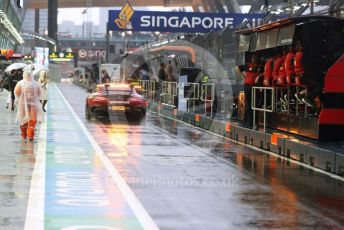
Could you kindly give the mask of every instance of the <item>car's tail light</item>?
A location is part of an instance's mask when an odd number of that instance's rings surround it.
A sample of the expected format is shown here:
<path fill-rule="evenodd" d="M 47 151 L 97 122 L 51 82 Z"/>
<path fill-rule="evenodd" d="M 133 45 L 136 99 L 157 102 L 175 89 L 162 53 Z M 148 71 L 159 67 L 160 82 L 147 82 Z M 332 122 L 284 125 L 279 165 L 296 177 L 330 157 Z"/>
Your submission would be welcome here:
<path fill-rule="evenodd" d="M 139 105 L 145 105 L 144 100 L 145 99 L 134 97 L 130 98 L 129 99 L 129 104 L 132 105 L 136 106 Z"/>
<path fill-rule="evenodd" d="M 93 98 L 93 102 L 98 103 L 107 103 L 107 98 L 106 97 L 102 97 L 98 96 Z"/>

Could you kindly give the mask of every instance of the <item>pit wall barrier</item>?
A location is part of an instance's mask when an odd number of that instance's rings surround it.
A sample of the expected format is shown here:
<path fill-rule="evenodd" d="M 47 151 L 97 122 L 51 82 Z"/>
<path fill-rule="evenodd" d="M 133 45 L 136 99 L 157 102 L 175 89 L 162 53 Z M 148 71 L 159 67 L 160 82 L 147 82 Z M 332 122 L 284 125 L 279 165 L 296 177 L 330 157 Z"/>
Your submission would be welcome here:
<path fill-rule="evenodd" d="M 344 147 L 342 152 L 336 152 L 314 144 L 298 140 L 294 137 L 287 136 L 280 133 L 266 133 L 242 127 L 236 124 L 229 122 L 213 120 L 210 118 L 203 115 L 180 111 L 160 104 L 159 103 L 150 101 L 148 104 L 148 110 L 166 117 L 179 120 L 189 124 L 214 133 L 258 148 L 267 151 L 278 154 L 279 155 L 320 169 L 340 176 L 344 178 Z"/>
<path fill-rule="evenodd" d="M 268 151 L 293 160 L 303 163 L 340 176 L 344 178 L 344 149 L 343 147 L 340 153 L 325 146 L 318 146 L 314 144 L 296 139 L 295 137 L 287 136 L 277 132 L 275 133 L 266 133 L 242 127 L 229 121 L 217 121 L 203 115 L 180 111 L 167 106 L 162 105 L 154 101 L 148 101 L 147 106 L 147 110 L 164 116 L 170 118 L 179 120 L 194 126 L 214 133 L 248 145 L 256 147 L 263 150 Z M 82 82 L 74 81 L 75 84 L 88 89 L 88 85 L 87 82 Z"/>

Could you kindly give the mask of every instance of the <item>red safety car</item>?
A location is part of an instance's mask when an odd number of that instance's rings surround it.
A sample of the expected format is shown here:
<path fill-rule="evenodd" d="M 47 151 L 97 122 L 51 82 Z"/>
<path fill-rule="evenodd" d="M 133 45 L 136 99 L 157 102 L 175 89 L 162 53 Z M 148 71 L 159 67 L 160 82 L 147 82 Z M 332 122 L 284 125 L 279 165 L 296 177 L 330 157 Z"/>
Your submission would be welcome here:
<path fill-rule="evenodd" d="M 128 121 L 141 121 L 145 117 L 146 113 L 146 102 L 144 98 L 136 92 L 135 87 L 128 84 L 120 84 L 110 83 L 108 84 L 103 84 L 97 85 L 95 92 L 90 95 L 86 98 L 85 114 L 87 119 L 91 119 L 92 115 L 98 116 L 115 117 L 124 115 Z"/>

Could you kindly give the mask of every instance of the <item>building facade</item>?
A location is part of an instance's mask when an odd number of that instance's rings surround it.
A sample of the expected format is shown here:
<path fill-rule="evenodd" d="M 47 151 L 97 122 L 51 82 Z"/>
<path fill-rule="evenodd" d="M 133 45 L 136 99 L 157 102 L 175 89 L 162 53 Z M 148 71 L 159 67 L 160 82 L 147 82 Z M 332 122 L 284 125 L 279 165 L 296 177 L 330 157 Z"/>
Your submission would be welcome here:
<path fill-rule="evenodd" d="M 23 22 L 22 29 L 23 31 L 34 32 L 35 32 L 35 9 L 27 9 L 26 13 L 25 14 L 25 18 Z M 48 27 L 48 10 L 46 9 L 39 9 L 39 34 L 44 34 Z"/>
<path fill-rule="evenodd" d="M 0 49 L 11 49 L 15 50 L 18 45 L 23 45 L 24 41 L 21 36 L 20 33 L 21 28 L 25 12 L 25 4 L 22 6 L 21 1 L 13 0 L 0 0 L 0 32 L 1 30 L 0 37 Z"/>

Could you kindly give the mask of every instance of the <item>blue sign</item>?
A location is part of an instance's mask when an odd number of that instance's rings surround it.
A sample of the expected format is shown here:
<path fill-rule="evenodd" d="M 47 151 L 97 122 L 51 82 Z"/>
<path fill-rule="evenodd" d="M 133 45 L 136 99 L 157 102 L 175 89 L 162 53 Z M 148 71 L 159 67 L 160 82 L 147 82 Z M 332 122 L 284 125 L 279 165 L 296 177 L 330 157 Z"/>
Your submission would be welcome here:
<path fill-rule="evenodd" d="M 210 13 L 188 12 L 167 12 L 145 11 L 134 11 L 132 7 L 128 3 L 121 11 L 117 10 L 109 10 L 109 30 L 117 31 L 126 29 L 136 31 L 150 31 L 192 33 L 203 33 L 221 30 L 229 26 L 235 27 L 248 20 L 251 20 L 251 26 L 258 26 L 265 14 L 246 14 L 224 13 Z"/>

